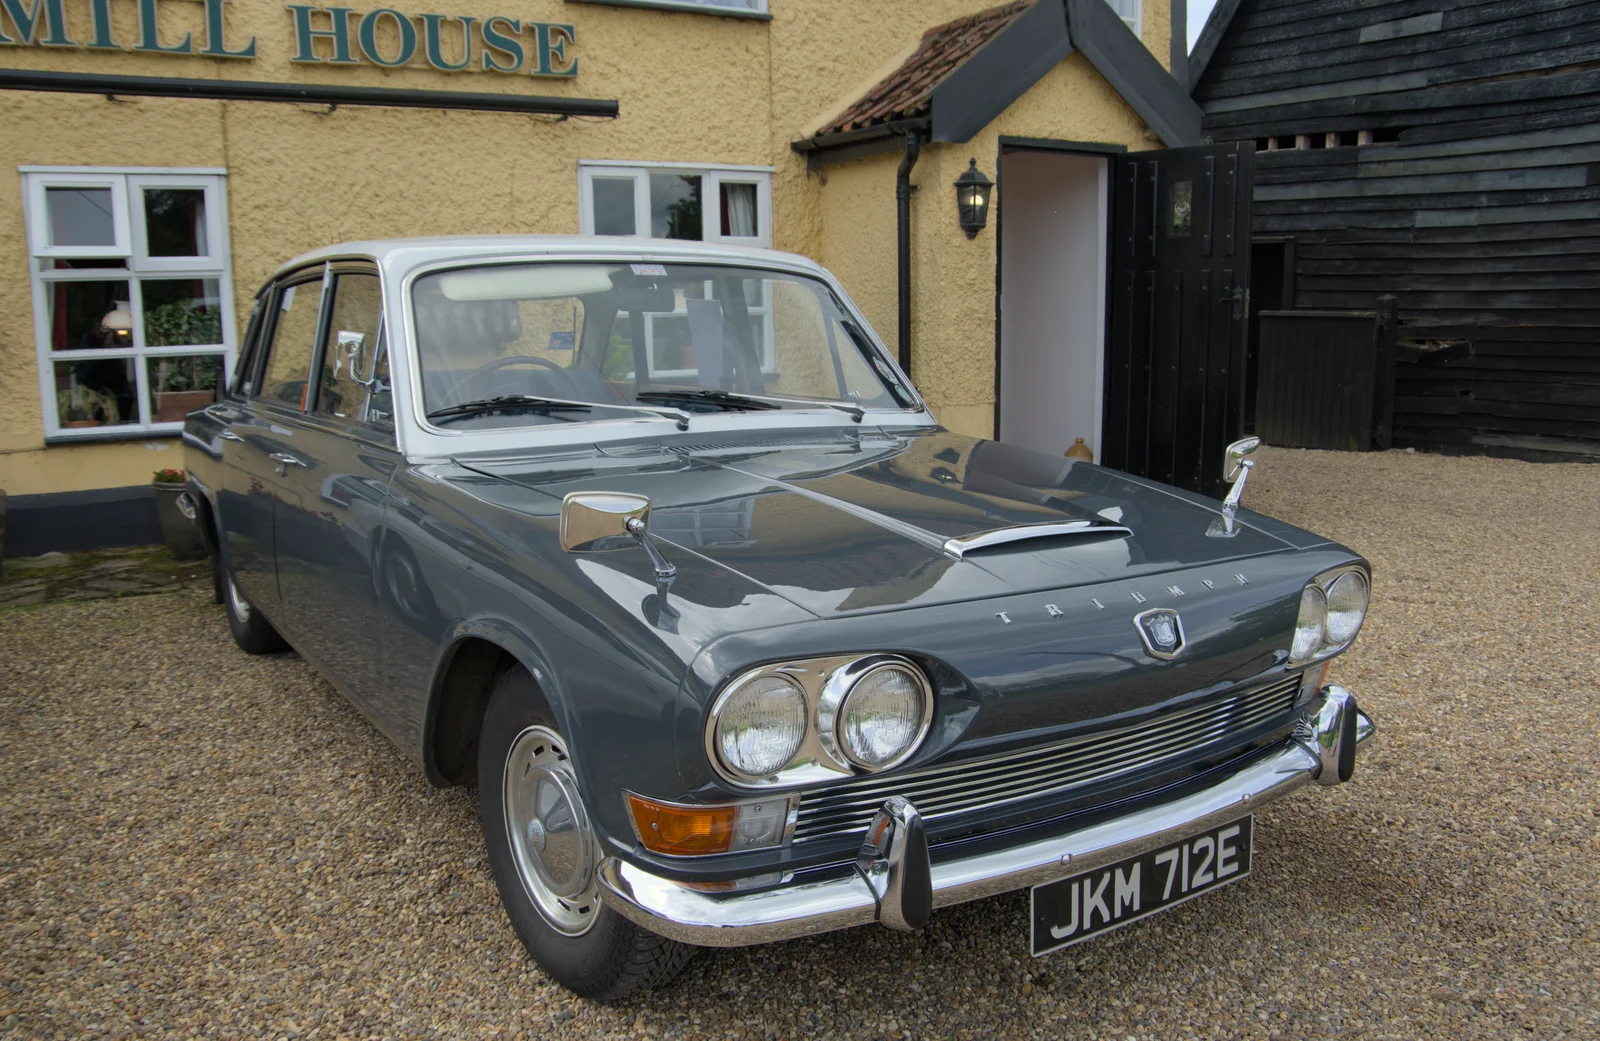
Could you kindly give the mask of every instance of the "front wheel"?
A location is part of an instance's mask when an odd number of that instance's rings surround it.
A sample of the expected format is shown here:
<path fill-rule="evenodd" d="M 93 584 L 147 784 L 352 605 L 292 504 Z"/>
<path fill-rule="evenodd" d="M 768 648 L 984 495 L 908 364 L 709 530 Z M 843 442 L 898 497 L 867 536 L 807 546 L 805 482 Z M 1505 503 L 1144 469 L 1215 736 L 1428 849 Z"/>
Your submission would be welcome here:
<path fill-rule="evenodd" d="M 533 678 L 518 665 L 499 676 L 484 718 L 478 755 L 480 812 L 491 870 L 511 922 L 527 950 L 549 976 L 581 996 L 612 1002 L 670 981 L 688 963 L 697 949 L 647 931 L 603 905 L 597 873 L 601 856 L 599 842 L 578 789 L 570 748 L 557 728 Z"/>

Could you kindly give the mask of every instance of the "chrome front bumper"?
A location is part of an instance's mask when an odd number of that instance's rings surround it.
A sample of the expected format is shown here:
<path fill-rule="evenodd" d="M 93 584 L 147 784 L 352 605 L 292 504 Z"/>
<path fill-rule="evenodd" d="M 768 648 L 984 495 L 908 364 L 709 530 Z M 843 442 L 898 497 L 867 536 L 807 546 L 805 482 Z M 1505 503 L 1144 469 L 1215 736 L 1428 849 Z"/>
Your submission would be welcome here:
<path fill-rule="evenodd" d="M 1139 808 L 1114 819 L 1029 840 L 1018 846 L 930 864 L 922 824 L 909 801 L 890 798 L 865 836 L 856 871 L 847 876 L 733 895 L 708 894 L 655 875 L 613 856 L 599 868 L 605 903 L 639 925 L 666 937 L 697 945 L 729 947 L 766 943 L 876 922 L 901 930 L 922 925 L 931 909 L 996 895 L 1079 874 L 1177 841 L 1244 815 L 1313 781 L 1327 785 L 1349 780 L 1354 768 L 1355 746 L 1368 740 L 1376 730 L 1344 688 L 1325 686 L 1295 736 L 1238 762 L 1204 788 Z"/>

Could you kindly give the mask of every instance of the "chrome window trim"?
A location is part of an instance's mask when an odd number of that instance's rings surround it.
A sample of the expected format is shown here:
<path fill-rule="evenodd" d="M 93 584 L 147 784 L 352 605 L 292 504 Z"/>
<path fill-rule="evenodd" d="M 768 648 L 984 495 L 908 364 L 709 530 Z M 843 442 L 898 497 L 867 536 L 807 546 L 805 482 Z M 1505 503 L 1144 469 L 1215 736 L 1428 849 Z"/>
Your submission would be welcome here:
<path fill-rule="evenodd" d="M 930 731 L 935 705 L 931 685 L 918 665 L 901 655 L 885 653 L 856 653 L 773 663 L 746 670 L 724 685 L 710 706 L 702 732 L 706 758 L 719 778 L 740 790 L 753 791 L 807 785 L 884 772 L 915 754 Z M 751 681 L 770 675 L 780 675 L 800 686 L 807 702 L 807 730 L 799 750 L 786 766 L 764 778 L 745 777 L 724 764 L 717 746 L 716 729 L 721 710 L 733 693 Z M 836 734 L 837 713 L 851 686 L 872 671 L 891 664 L 904 667 L 919 678 L 925 709 L 923 727 L 907 753 L 884 767 L 872 769 L 855 764 L 845 754 Z M 824 711 L 828 712 L 826 739 L 821 721 Z"/>

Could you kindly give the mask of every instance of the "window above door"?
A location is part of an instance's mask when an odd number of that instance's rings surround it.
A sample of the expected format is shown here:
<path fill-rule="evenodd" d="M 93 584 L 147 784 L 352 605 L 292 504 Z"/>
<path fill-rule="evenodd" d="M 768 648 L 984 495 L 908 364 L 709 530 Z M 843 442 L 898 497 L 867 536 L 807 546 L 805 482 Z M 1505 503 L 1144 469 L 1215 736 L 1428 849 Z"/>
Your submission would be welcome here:
<path fill-rule="evenodd" d="M 609 161 L 580 161 L 580 227 L 582 234 L 664 238 L 770 247 L 772 243 L 771 222 L 771 168 L 739 166 L 678 164 L 639 164 Z"/>

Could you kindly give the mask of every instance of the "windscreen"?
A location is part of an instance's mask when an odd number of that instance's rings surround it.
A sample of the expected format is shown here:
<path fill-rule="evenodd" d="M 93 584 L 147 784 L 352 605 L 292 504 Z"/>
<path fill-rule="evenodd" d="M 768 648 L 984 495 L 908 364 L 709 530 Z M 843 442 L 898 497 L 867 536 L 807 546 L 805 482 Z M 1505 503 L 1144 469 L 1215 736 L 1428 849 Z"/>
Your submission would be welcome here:
<path fill-rule="evenodd" d="M 613 418 L 605 409 L 639 405 L 701 411 L 757 412 L 836 405 L 890 409 L 907 407 L 910 397 L 824 282 L 804 276 L 758 268 L 707 264 L 556 262 L 466 266 L 428 275 L 415 281 L 412 297 L 425 412 L 432 421 L 475 428 Z M 589 403 L 592 408 L 561 411 L 547 405 L 551 401 Z"/>

